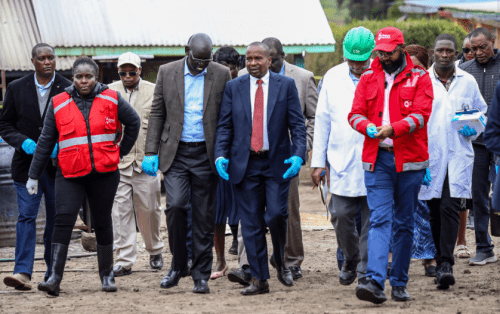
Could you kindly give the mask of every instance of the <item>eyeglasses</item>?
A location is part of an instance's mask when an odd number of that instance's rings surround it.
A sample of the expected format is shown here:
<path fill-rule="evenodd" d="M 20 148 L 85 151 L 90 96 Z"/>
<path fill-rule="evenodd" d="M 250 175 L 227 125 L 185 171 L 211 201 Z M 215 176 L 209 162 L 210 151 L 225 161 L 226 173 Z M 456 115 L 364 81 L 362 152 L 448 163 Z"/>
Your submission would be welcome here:
<path fill-rule="evenodd" d="M 125 72 L 126 71 L 121 71 L 117 73 L 122 77 L 123 77 L 127 76 L 127 72 L 128 74 L 129 76 L 133 77 L 137 75 L 137 71 L 133 71 Z"/>
<path fill-rule="evenodd" d="M 194 57 L 191 51 L 189 51 L 189 53 L 193 61 L 199 63 L 208 63 L 213 61 L 213 53 L 211 53 L 211 55 L 210 59 L 202 59 L 194 58 Z"/>
<path fill-rule="evenodd" d="M 468 48 L 464 47 L 463 46 L 462 51 L 464 54 L 468 54 L 472 51 L 471 48 Z"/>
<path fill-rule="evenodd" d="M 395 46 L 397 47 L 392 51 L 388 52 L 382 51 L 376 51 L 377 55 L 381 58 L 389 58 L 393 56 L 399 49 L 399 46 Z"/>

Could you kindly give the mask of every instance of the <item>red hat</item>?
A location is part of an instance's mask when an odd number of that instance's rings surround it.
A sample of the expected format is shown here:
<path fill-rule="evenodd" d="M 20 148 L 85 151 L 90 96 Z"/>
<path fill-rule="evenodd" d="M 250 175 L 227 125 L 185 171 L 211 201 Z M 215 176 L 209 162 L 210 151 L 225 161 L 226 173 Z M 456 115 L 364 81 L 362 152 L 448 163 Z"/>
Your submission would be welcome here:
<path fill-rule="evenodd" d="M 403 34 L 398 28 L 392 27 L 387 27 L 378 31 L 375 38 L 376 45 L 374 49 L 375 50 L 383 51 L 388 52 L 393 51 L 396 47 L 396 46 L 400 44 L 404 44 L 404 39 Z"/>

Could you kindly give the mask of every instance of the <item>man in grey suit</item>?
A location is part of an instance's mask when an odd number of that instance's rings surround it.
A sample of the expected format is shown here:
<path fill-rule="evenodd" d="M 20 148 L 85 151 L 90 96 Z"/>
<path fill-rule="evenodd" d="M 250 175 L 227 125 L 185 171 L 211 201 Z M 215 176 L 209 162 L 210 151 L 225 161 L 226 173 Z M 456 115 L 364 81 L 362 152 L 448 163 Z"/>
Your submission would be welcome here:
<path fill-rule="evenodd" d="M 192 251 L 193 263 L 190 271 L 194 282 L 194 293 L 209 293 L 208 280 L 211 273 L 213 258 L 212 249 L 213 245 L 216 196 L 218 177 L 214 159 L 214 146 L 216 130 L 223 93 L 226 84 L 231 78 L 229 69 L 212 61 L 212 41 L 208 35 L 200 33 L 192 36 L 185 48 L 186 57 L 181 60 L 162 65 L 159 69 L 149 121 L 145 152 L 146 156 L 142 164 L 143 171 L 155 177 L 158 167 L 164 174 L 164 180 L 167 196 L 167 204 L 166 215 L 170 250 L 173 254 L 171 269 L 163 279 L 160 286 L 165 289 L 177 286 L 180 278 L 190 275 L 187 265 L 188 254 L 186 245 L 187 231 L 187 219 L 190 202 L 192 207 Z"/>
<path fill-rule="evenodd" d="M 318 94 L 314 77 L 312 72 L 296 66 L 289 63 L 284 60 L 285 56 L 281 42 L 276 38 L 269 37 L 262 41 L 269 47 L 272 60 L 270 70 L 274 72 L 294 79 L 298 91 L 302 111 L 305 119 L 307 119 L 307 152 L 305 162 L 308 158 L 308 154 L 312 148 L 313 137 L 316 106 L 318 98 Z M 300 203 L 298 190 L 299 184 L 299 176 L 292 178 L 290 184 L 288 202 L 288 210 L 289 214 L 287 232 L 287 239 L 285 249 L 285 266 L 289 268 L 292 274 L 294 280 L 302 277 L 301 266 L 304 259 L 304 251 L 302 237 L 300 218 Z M 242 281 L 242 272 L 247 269 L 246 251 L 241 248 L 243 241 L 241 236 L 239 236 L 240 269 L 232 273 L 227 279 L 231 279 L 236 272 L 239 272 L 238 278 Z M 245 68 L 239 71 L 239 76 L 249 73 Z M 274 268 L 276 264 L 271 255 L 270 263 Z"/>

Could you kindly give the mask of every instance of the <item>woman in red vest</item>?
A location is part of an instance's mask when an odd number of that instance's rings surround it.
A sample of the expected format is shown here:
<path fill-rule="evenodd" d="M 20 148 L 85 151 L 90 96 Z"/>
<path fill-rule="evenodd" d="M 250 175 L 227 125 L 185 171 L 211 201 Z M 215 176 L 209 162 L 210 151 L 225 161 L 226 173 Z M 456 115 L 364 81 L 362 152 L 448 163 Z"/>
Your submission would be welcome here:
<path fill-rule="evenodd" d="M 111 211 L 120 176 L 118 166 L 121 157 L 127 154 L 133 146 L 137 138 L 140 126 L 140 119 L 136 112 L 120 94 L 97 82 L 98 66 L 90 57 L 79 57 L 73 65 L 73 84 L 62 93 L 53 97 L 50 102 L 41 136 L 38 142 L 30 169 L 27 185 L 28 192 L 32 194 L 37 193 L 38 181 L 52 152 L 52 148 L 57 142 L 58 156 L 58 166 L 55 183 L 56 215 L 52 246 L 52 263 L 49 279 L 39 284 L 37 289 L 58 296 L 72 231 L 85 195 L 88 200 L 96 236 L 99 273 L 102 284 L 102 290 L 109 292 L 118 290 L 114 282 L 113 265 L 113 236 Z M 125 126 L 123 137 L 120 142 L 121 124 Z"/>

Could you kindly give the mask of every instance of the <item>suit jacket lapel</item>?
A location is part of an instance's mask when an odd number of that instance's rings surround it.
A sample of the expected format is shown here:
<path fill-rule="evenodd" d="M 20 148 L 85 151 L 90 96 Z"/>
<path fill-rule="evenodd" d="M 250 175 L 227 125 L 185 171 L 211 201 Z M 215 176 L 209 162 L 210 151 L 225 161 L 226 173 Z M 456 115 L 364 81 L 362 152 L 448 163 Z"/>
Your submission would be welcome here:
<path fill-rule="evenodd" d="M 175 81 L 176 81 L 177 89 L 179 93 L 180 105 L 183 109 L 185 104 L 185 95 L 184 74 L 184 67 L 185 57 L 180 64 L 179 62 L 179 66 L 176 70 Z M 184 111 L 182 108 L 182 116 L 183 116 Z"/>
<path fill-rule="evenodd" d="M 240 84 L 240 88 L 238 90 L 243 103 L 243 109 L 248 119 L 249 125 L 252 126 L 252 121 L 253 119 L 251 113 L 251 105 L 250 84 L 250 76 L 248 73 L 245 78 L 241 80 Z"/>
<path fill-rule="evenodd" d="M 267 114 L 267 121 L 268 125 L 274 109 L 281 85 L 279 75 L 274 73 L 270 71 L 269 85 L 268 92 Z"/>
<path fill-rule="evenodd" d="M 213 82 L 213 73 L 211 63 L 207 68 L 207 72 L 205 75 L 204 82 L 203 101 L 203 115 L 204 115 L 208 105 L 208 98 L 210 94 Z"/>
<path fill-rule="evenodd" d="M 294 78 L 294 73 L 293 69 L 288 62 L 284 61 L 285 68 L 284 75 L 291 78 Z"/>
<path fill-rule="evenodd" d="M 27 98 L 35 100 L 31 103 L 35 104 L 35 108 L 33 108 L 35 114 L 38 120 L 40 126 L 42 122 L 42 114 L 40 111 L 40 109 L 38 101 L 38 96 L 37 94 L 34 75 L 33 75 L 32 79 L 28 81 L 28 87 L 27 89 L 29 94 Z"/>

